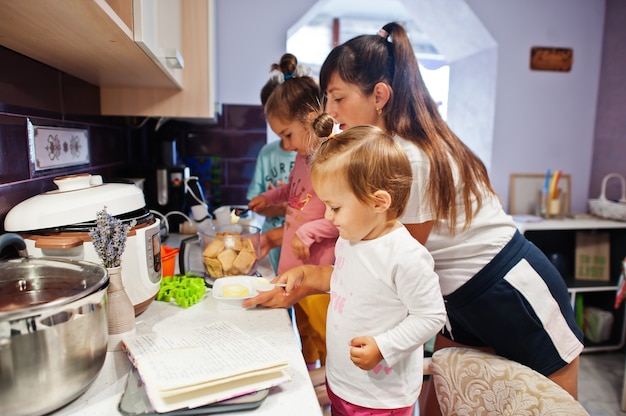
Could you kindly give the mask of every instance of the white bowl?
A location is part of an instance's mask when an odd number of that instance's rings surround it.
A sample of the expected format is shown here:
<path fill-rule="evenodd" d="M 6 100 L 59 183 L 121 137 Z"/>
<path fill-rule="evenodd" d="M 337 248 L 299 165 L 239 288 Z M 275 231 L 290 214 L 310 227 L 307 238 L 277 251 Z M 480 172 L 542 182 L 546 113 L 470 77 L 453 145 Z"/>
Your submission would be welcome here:
<path fill-rule="evenodd" d="M 242 276 L 233 276 L 216 279 L 213 284 L 212 295 L 218 302 L 219 307 L 223 309 L 237 309 L 242 308 L 241 304 L 246 299 L 252 298 L 258 294 L 253 283 L 256 278 L 255 276 Z M 225 286 L 231 284 L 241 284 L 248 288 L 249 294 L 245 296 L 235 297 L 223 297 L 223 289 Z"/>

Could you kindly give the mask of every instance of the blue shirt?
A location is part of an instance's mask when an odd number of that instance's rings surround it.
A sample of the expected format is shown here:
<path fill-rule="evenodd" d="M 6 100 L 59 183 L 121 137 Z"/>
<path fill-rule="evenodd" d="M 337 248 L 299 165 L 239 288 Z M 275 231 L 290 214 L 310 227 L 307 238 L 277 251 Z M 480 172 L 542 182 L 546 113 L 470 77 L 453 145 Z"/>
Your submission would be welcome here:
<path fill-rule="evenodd" d="M 267 190 L 270 183 L 275 187 L 281 186 L 279 183 L 287 183 L 295 162 L 296 152 L 285 151 L 280 146 L 280 140 L 276 140 L 268 143 L 261 148 L 256 162 L 255 171 L 247 192 L 247 197 L 249 201 L 254 197 Z M 277 227 L 283 225 L 284 221 L 284 216 L 266 218 L 263 227 L 263 232 Z"/>

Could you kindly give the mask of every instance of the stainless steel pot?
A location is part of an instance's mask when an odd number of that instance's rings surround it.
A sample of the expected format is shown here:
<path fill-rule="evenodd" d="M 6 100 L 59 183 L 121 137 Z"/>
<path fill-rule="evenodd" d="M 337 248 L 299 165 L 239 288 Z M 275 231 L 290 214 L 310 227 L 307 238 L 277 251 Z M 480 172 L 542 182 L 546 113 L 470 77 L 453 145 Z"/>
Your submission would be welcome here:
<path fill-rule="evenodd" d="M 108 286 L 108 276 L 105 268 L 90 262 L 50 258 L 21 258 L 0 261 L 0 415 L 43 415 L 61 407 L 78 397 L 90 386 L 101 370 L 106 356 L 108 337 L 106 310 L 106 290 Z M 0 236 L 0 252 L 8 245 L 14 245 L 20 250 L 25 250 L 25 243 L 18 235 L 13 233 Z"/>

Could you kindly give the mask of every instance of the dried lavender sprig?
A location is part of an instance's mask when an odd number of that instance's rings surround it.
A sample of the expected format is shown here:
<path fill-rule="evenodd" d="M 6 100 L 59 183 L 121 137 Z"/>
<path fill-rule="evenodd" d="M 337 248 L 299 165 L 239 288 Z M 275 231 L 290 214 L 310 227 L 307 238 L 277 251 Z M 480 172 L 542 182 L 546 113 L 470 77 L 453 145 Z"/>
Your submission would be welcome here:
<path fill-rule="evenodd" d="M 106 212 L 106 205 L 102 211 L 97 212 L 96 223 L 96 227 L 89 230 L 89 235 L 95 250 L 106 268 L 117 267 L 121 265 L 121 258 L 126 246 L 127 235 L 131 228 L 137 223 L 134 219 L 129 224 L 125 224 L 119 219 L 112 216 Z"/>

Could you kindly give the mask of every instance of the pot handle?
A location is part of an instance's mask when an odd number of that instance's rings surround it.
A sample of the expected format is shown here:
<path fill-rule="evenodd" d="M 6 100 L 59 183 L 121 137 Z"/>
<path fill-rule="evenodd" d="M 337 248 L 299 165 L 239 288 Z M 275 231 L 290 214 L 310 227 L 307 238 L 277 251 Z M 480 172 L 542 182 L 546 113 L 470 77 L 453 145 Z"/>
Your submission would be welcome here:
<path fill-rule="evenodd" d="M 23 238 L 19 235 L 15 233 L 6 233 L 1 235 L 0 236 L 0 255 L 6 248 L 11 247 L 17 250 L 18 257 L 28 257 L 28 253 L 26 248 L 26 244 Z"/>
<path fill-rule="evenodd" d="M 186 274 L 188 268 L 189 262 L 188 258 L 189 256 L 189 251 L 187 250 L 187 246 L 195 243 L 199 243 L 199 237 L 200 236 L 196 235 L 188 238 L 186 238 L 180 241 L 180 247 L 178 255 L 179 256 L 178 260 L 179 270 L 180 274 Z"/>

